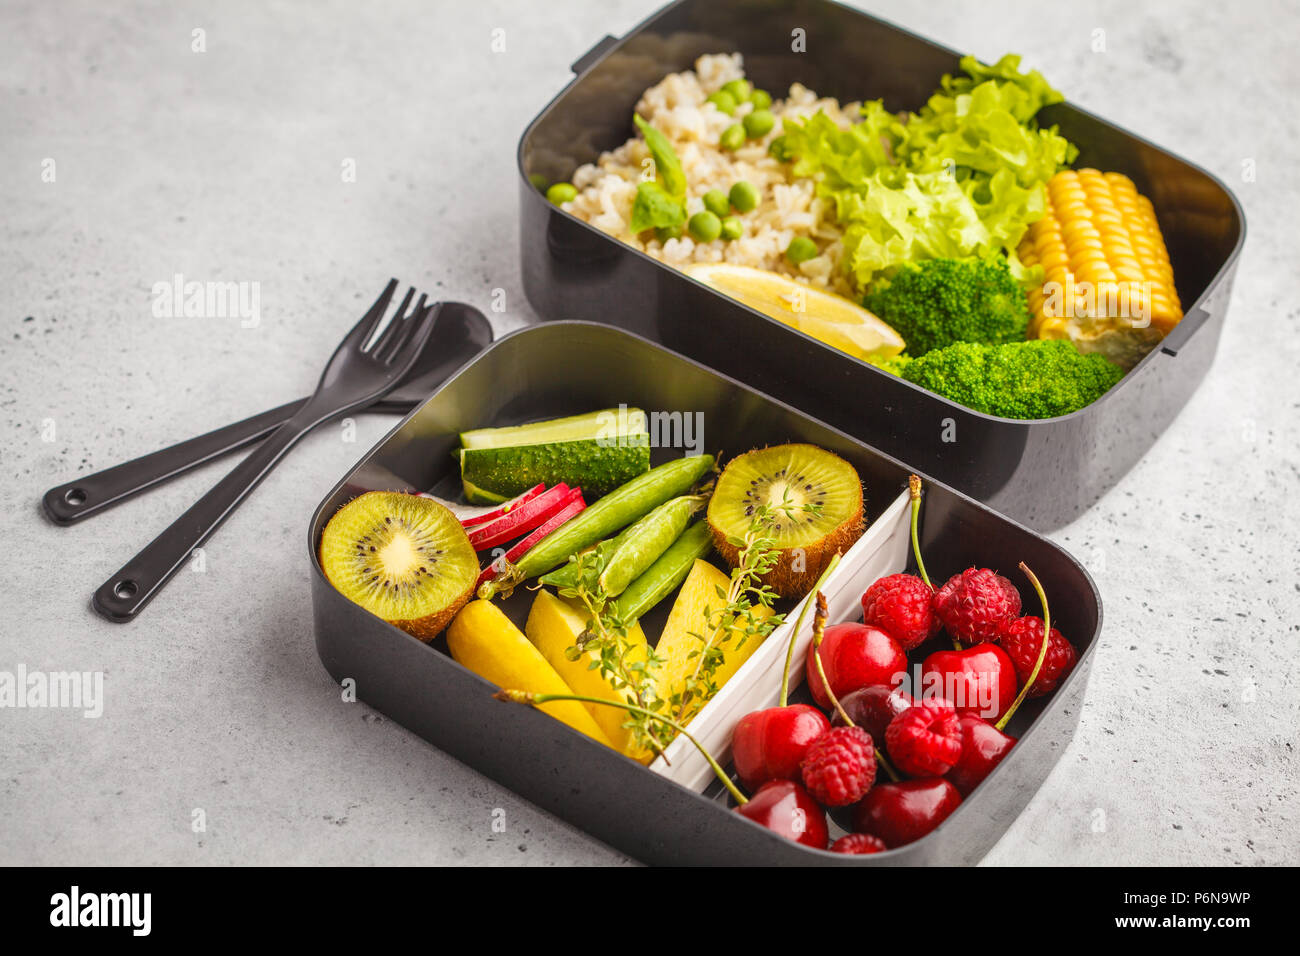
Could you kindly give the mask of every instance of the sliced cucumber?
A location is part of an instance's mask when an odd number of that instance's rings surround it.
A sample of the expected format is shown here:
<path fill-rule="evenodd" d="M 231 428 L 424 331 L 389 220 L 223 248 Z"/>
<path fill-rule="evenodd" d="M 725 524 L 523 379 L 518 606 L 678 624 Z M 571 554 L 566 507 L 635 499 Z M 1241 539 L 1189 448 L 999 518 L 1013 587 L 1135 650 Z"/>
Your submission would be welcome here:
<path fill-rule="evenodd" d="M 477 429 L 461 433 L 460 438 L 463 449 L 499 448 L 526 445 L 559 443 L 590 439 L 607 439 L 621 436 L 646 433 L 646 416 L 642 410 L 634 408 L 613 408 L 579 415 L 516 426 Z"/>
<path fill-rule="evenodd" d="M 650 453 L 648 435 L 623 435 L 613 442 L 597 439 L 519 445 L 491 448 L 460 449 L 461 472 L 467 498 L 474 501 L 487 501 L 511 498 L 540 482 L 549 486 L 561 482 L 581 489 L 591 499 L 607 493 L 650 469 Z"/>

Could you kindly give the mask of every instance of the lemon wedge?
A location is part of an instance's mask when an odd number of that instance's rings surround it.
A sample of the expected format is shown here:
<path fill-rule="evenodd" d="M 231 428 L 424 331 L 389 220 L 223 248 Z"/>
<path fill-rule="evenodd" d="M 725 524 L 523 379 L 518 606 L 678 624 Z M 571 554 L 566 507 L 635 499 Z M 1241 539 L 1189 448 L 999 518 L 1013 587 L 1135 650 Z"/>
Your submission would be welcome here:
<path fill-rule="evenodd" d="M 696 263 L 684 268 L 687 275 L 769 316 L 826 344 L 866 361 L 885 359 L 900 354 L 907 344 L 895 330 L 872 313 L 846 298 L 807 285 L 773 272 L 727 263 Z"/>

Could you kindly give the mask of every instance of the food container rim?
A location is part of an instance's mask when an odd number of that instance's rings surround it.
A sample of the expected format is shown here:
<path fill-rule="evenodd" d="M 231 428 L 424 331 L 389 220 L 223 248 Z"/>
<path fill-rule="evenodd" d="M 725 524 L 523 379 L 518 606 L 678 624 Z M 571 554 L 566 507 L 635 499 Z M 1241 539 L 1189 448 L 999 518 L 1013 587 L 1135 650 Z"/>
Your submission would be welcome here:
<path fill-rule="evenodd" d="M 781 409 L 812 422 L 852 444 L 869 451 L 905 471 L 915 471 L 896 458 L 787 403 L 638 334 L 598 322 L 563 320 L 516 329 L 495 340 L 449 377 L 423 401 L 403 417 L 354 462 L 318 503 L 309 522 L 307 544 L 316 586 L 331 587 L 319 562 L 318 531 L 327 522 L 326 507 L 347 485 L 350 478 L 425 407 L 492 352 L 532 335 L 555 334 L 564 328 L 587 327 L 606 335 L 629 338 L 719 379 L 730 386 L 751 392 Z M 1104 610 L 1099 591 L 1090 573 L 1073 555 L 1051 539 L 957 490 L 918 471 L 923 480 L 1029 535 L 1061 554 L 1075 567 L 1090 592 L 1097 616 L 1095 629 L 1071 673 L 1054 689 L 1054 698 L 1078 681 L 1087 679 L 1088 667 L 1083 666 L 1092 656 L 1100 641 Z M 425 652 L 436 655 L 444 665 L 454 666 L 481 684 L 487 694 L 496 686 L 456 662 L 451 656 L 375 616 L 373 624 L 390 632 L 394 638 L 420 642 Z M 913 843 L 872 855 L 875 860 L 896 852 L 911 851 L 945 829 L 956 818 L 961 817 L 971 799 L 967 796 L 940 826 Z M 716 800 L 667 778 L 661 778 L 664 784 L 674 786 L 704 803 L 731 813 Z M 1046 707 L 1019 737 L 1018 743 L 1037 731 L 1047 711 Z M 800 850 L 841 860 L 843 855 L 797 844 Z M 789 841 L 746 818 L 740 817 L 774 840 Z M 582 738 L 581 733 L 558 722 L 559 728 Z M 620 753 L 612 755 L 632 762 Z M 989 778 L 1001 769 L 995 766 Z"/>
<path fill-rule="evenodd" d="M 758 318 L 828 350 L 834 351 L 873 374 L 893 379 L 919 395 L 970 416 L 1001 425 L 1025 426 L 1066 421 L 1082 415 L 1111 398 L 1144 366 L 1150 363 L 1163 347 L 1154 348 L 1098 399 L 1066 415 L 1037 419 L 1018 419 L 992 415 L 970 408 L 883 370 L 847 353 L 841 352 L 802 331 L 786 325 L 627 244 L 555 205 L 552 211 L 604 240 L 625 247 L 623 251 L 639 257 L 679 279 L 691 283 L 734 306 L 745 309 Z M 1180 340 L 1196 333 L 1206 314 L 1200 307 L 1219 287 L 1225 275 L 1234 268 L 1245 241 L 1247 225 L 1243 207 L 1233 191 L 1216 175 L 1203 167 L 1068 100 L 1052 106 L 1067 107 L 1183 164 L 1206 177 L 1227 196 L 1233 207 L 1237 223 L 1237 238 L 1232 250 L 1207 283 L 1200 296 L 1186 308 L 1176 330 L 1199 312 L 1195 326 L 1181 335 Z M 521 182 L 533 195 L 532 201 L 550 203 L 528 180 L 524 157 L 525 146 L 534 130 L 581 79 L 623 46 L 625 42 L 677 7 L 699 0 L 674 0 L 644 19 L 583 66 L 527 125 L 516 148 L 516 166 Z M 928 37 L 899 26 L 893 22 L 833 0 L 818 0 L 876 22 L 958 58 L 962 53 Z"/>

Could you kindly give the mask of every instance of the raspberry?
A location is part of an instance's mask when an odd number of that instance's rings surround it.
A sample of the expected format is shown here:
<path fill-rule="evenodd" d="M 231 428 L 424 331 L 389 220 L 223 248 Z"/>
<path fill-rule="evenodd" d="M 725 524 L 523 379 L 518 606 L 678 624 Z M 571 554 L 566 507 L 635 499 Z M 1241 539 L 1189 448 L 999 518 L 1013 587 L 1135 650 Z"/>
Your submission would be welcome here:
<path fill-rule="evenodd" d="M 933 608 L 942 624 L 952 636 L 965 645 L 997 641 L 1002 625 L 1018 617 L 1021 609 L 1020 593 L 1008 579 L 989 569 L 970 568 L 960 574 L 952 576 L 935 594 Z"/>
<path fill-rule="evenodd" d="M 844 806 L 854 803 L 862 798 L 874 783 L 876 772 L 876 765 L 873 742 L 869 734 L 857 727 L 836 727 L 826 732 L 809 746 L 801 765 L 803 783 L 818 802 L 829 807 Z"/>
<path fill-rule="evenodd" d="M 869 854 L 886 851 L 887 847 L 882 840 L 875 836 L 863 833 L 854 833 L 842 837 L 834 842 L 830 848 L 832 852 L 848 854 Z"/>
<path fill-rule="evenodd" d="M 945 700 L 929 699 L 911 707 L 893 719 L 886 730 L 885 739 L 889 755 L 897 768 L 914 777 L 942 776 L 958 761 L 962 750 L 962 733 L 959 719 L 953 706 Z"/>
<path fill-rule="evenodd" d="M 910 651 L 938 633 L 940 622 L 933 612 L 932 605 L 934 594 L 933 588 L 914 575 L 894 574 L 878 580 L 869 587 L 862 599 L 864 623 L 881 628 L 891 635 L 905 651 Z"/>
<path fill-rule="evenodd" d="M 1028 681 L 1038 657 L 1042 644 L 1043 620 L 1035 616 L 1024 616 L 1003 625 L 1000 642 L 1012 661 L 1021 687 Z M 1051 631 L 1048 647 L 1040 672 L 1027 696 L 1033 698 L 1049 694 L 1077 663 L 1077 652 L 1054 626 Z"/>

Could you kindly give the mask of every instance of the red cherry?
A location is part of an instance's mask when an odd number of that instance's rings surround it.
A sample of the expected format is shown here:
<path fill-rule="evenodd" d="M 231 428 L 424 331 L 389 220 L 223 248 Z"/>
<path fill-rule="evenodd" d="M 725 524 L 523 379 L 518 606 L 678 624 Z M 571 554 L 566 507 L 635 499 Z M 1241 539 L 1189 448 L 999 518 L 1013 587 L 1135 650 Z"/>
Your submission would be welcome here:
<path fill-rule="evenodd" d="M 751 792 L 768 781 L 780 779 L 799 780 L 801 775 L 800 765 L 810 745 L 830 728 L 830 723 L 822 712 L 810 706 L 801 704 L 782 707 L 773 707 L 748 714 L 738 722 L 733 733 L 732 748 L 733 759 L 738 776 L 745 787 Z"/>
<path fill-rule="evenodd" d="M 1016 697 L 1018 687 L 1015 666 L 1008 654 L 995 644 L 983 643 L 959 650 L 942 650 L 931 653 L 922 664 L 921 698 L 940 697 L 952 703 L 959 714 L 968 713 L 996 722 L 1010 707 Z M 986 707 L 996 712 L 985 713 Z"/>
<path fill-rule="evenodd" d="M 876 742 L 884 739 L 885 731 L 892 719 L 916 703 L 906 690 L 878 684 L 856 690 L 846 695 L 840 700 L 841 706 L 855 725 L 862 727 Z M 836 710 L 832 715 L 832 725 L 839 726 L 844 723 Z"/>
<path fill-rule="evenodd" d="M 829 832 L 825 814 L 822 808 L 801 784 L 790 780 L 773 780 L 762 785 L 747 804 L 735 808 L 739 814 L 793 841 L 822 850 L 827 848 Z"/>
<path fill-rule="evenodd" d="M 983 719 L 969 714 L 959 716 L 962 738 L 961 754 L 955 765 L 944 775 L 964 797 L 968 796 L 1006 755 L 1016 743 L 1017 739 L 1005 734 Z"/>
<path fill-rule="evenodd" d="M 845 623 L 826 628 L 820 650 L 820 658 L 831 688 L 838 699 L 855 690 L 877 684 L 894 686 L 907 669 L 907 658 L 898 643 L 887 633 L 879 628 L 856 623 Z M 832 706 L 824 683 L 818 673 L 814 657 L 815 645 L 810 644 L 806 661 L 806 679 L 815 700 L 824 710 Z"/>
<path fill-rule="evenodd" d="M 853 809 L 854 831 L 876 836 L 892 849 L 920 839 L 940 825 L 962 801 L 961 793 L 948 780 L 941 778 L 926 778 L 895 783 L 878 784 Z"/>

